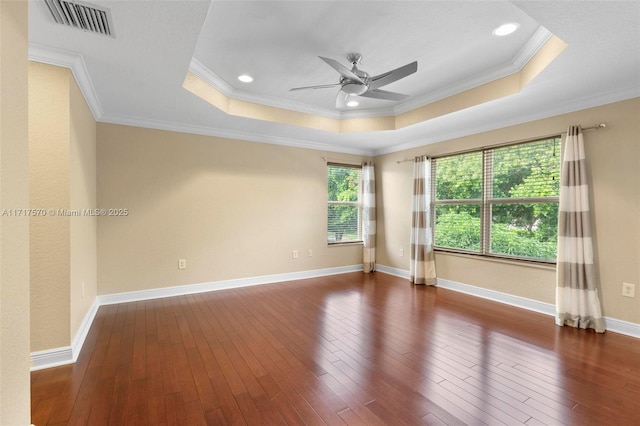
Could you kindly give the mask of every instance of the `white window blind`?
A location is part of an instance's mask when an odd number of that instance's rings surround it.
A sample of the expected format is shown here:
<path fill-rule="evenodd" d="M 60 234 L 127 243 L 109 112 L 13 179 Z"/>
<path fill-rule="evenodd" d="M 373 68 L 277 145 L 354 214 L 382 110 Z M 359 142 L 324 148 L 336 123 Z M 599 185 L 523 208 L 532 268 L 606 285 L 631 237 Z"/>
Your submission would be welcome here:
<path fill-rule="evenodd" d="M 362 241 L 361 204 L 361 166 L 328 163 L 328 197 L 327 220 L 328 226 L 327 243 L 336 244 Z"/>
<path fill-rule="evenodd" d="M 556 253 L 560 163 L 560 136 L 542 140 L 493 148 L 433 159 L 433 178 L 435 238 L 436 247 L 458 251 L 490 255 L 546 261 L 555 261 Z"/>

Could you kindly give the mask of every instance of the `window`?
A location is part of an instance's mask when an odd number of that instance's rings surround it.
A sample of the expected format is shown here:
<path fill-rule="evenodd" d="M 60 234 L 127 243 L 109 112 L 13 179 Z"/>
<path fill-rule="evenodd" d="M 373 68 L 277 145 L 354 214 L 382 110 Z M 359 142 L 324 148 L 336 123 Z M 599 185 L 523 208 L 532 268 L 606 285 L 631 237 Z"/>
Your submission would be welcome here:
<path fill-rule="evenodd" d="M 432 159 L 433 210 L 436 248 L 462 252 L 552 262 L 556 257 L 557 228 L 560 163 L 560 136 L 547 139 Z"/>
<path fill-rule="evenodd" d="M 327 240 L 329 244 L 334 244 L 356 242 L 362 242 L 361 229 L 361 193 L 360 189 L 361 181 L 361 167 L 352 165 L 336 164 L 328 163 L 328 231 Z"/>

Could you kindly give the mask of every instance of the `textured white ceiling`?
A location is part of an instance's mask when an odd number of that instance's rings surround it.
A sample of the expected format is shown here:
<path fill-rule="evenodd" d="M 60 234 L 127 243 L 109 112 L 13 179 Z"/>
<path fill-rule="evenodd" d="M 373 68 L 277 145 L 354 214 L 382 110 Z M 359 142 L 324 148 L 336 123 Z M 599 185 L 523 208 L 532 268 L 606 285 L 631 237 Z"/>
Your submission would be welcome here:
<path fill-rule="evenodd" d="M 338 88 L 289 92 L 292 87 L 337 83 L 340 75 L 317 57 L 322 56 L 333 58 L 351 68 L 346 58 L 349 52 L 358 52 L 364 56 L 359 68 L 373 76 L 418 60 L 418 72 L 384 88 L 410 95 L 414 101 L 478 78 L 491 81 L 497 72 L 510 70 L 514 60 L 539 27 L 538 23 L 509 2 L 351 2 L 213 2 L 206 20 L 194 56 L 199 62 L 236 90 L 252 94 L 284 99 L 333 111 Z M 492 35 L 492 30 L 504 22 L 520 22 L 520 30 L 511 36 L 498 38 Z M 360 109 L 393 107 L 395 103 L 382 100 L 360 98 Z M 249 85 L 241 83 L 236 79 L 242 72 L 254 76 L 255 80 Z"/>
<path fill-rule="evenodd" d="M 30 41 L 34 59 L 65 64 L 64 58 L 82 58 L 86 67 L 85 95 L 94 97 L 94 113 L 100 121 L 139 125 L 346 152 L 379 153 L 430 143 L 640 95 L 640 1 L 593 1 L 587 2 L 555 1 L 333 1 L 94 1 L 90 2 L 111 9 L 116 37 L 107 38 L 54 24 L 41 0 L 30 2 Z M 363 53 L 361 69 L 375 75 L 418 59 L 418 72 L 384 88 L 411 95 L 402 103 L 365 99 L 358 111 L 342 113 L 342 116 L 387 114 L 422 105 L 517 70 L 518 61 L 547 29 L 568 43 L 568 48 L 520 93 L 395 131 L 340 134 L 226 115 L 182 88 L 183 79 L 194 59 L 214 75 L 233 97 L 317 111 L 322 115 L 341 116 L 334 108 L 335 89 L 289 92 L 291 87 L 338 82 L 336 72 L 317 58 L 320 54 L 346 63 L 347 52 Z M 507 38 L 492 37 L 491 29 L 506 21 L 520 22 L 520 30 Z M 248 86 L 237 81 L 236 76 L 244 71 L 253 75 L 256 80 Z"/>

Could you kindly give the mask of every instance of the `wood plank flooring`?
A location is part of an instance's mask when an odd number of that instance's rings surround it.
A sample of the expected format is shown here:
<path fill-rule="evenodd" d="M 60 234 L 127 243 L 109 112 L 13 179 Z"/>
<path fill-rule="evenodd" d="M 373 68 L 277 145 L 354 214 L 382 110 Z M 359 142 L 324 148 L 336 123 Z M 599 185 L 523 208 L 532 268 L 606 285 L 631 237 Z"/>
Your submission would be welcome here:
<path fill-rule="evenodd" d="M 434 425 L 640 425 L 640 340 L 610 332 L 602 334 L 554 325 L 553 318 L 435 287 L 411 286 L 406 280 L 377 272 L 373 274 L 356 273 L 101 307 L 98 312 L 77 363 L 32 373 L 32 422 L 36 425 L 282 425 L 381 425 L 427 424 Z"/>

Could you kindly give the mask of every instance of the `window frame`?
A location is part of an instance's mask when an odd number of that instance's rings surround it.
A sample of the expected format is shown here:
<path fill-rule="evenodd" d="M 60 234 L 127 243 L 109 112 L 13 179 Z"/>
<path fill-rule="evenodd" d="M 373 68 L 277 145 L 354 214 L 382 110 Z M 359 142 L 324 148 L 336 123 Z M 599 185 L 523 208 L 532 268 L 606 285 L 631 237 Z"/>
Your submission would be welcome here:
<path fill-rule="evenodd" d="M 363 243 L 362 217 L 363 211 L 362 198 L 363 200 L 362 170 L 363 168 L 361 164 L 354 164 L 328 161 L 326 165 L 327 186 L 327 227 L 326 225 L 327 238 L 326 242 L 328 246 L 353 245 L 362 245 Z M 329 239 L 329 232 L 336 232 L 328 230 L 330 225 L 328 213 L 330 205 L 357 206 L 357 239 L 343 240 L 338 241 Z M 338 167 L 358 170 L 358 176 L 357 201 L 345 201 L 329 200 L 329 186 L 330 168 L 333 167 Z"/>
<path fill-rule="evenodd" d="M 562 151 L 563 144 L 561 135 L 551 135 L 551 136 L 522 141 L 496 145 L 431 157 L 431 207 L 430 212 L 434 235 L 434 250 L 441 252 L 462 254 L 490 258 L 502 259 L 535 264 L 556 265 L 556 259 L 545 259 L 491 252 L 491 242 L 492 206 L 502 204 L 519 204 L 554 203 L 559 204 L 559 196 L 497 198 L 493 197 L 493 163 L 495 150 L 520 145 L 524 145 L 549 140 L 558 139 L 559 155 Z M 477 152 L 482 154 L 482 163 L 481 198 L 465 199 L 452 199 L 436 200 L 437 179 L 437 160 L 445 158 L 454 157 Z M 480 212 L 480 247 L 478 251 L 460 248 L 441 246 L 436 245 L 435 233 L 437 228 L 436 217 L 436 209 L 437 205 L 478 205 Z M 560 177 L 562 164 L 561 160 L 558 171 Z"/>

